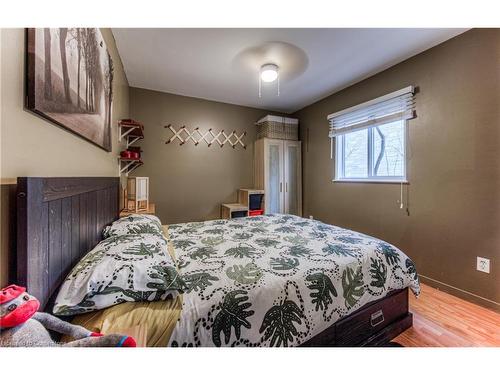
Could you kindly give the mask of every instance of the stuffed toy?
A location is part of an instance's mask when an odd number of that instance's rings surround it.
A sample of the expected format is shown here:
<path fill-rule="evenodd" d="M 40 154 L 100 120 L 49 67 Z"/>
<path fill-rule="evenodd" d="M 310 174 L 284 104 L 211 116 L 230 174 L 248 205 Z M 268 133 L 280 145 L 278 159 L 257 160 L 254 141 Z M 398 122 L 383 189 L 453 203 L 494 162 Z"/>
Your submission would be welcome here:
<path fill-rule="evenodd" d="M 80 326 L 71 324 L 47 313 L 39 312 L 40 303 L 36 298 L 26 293 L 26 288 L 15 285 L 10 285 L 0 290 L 0 347 L 30 347 L 34 346 L 43 347 L 59 346 L 74 347 L 135 347 L 137 342 L 131 337 L 114 334 L 106 335 L 90 331 Z M 73 337 L 75 340 L 64 344 L 60 344 L 53 341 L 48 330 Z"/>

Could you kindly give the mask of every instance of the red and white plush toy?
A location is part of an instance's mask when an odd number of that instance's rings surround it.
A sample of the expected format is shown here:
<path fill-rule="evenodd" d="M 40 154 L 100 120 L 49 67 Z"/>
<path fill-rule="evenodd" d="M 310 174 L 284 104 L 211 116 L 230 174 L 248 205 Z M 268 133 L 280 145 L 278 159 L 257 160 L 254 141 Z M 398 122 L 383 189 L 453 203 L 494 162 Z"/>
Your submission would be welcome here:
<path fill-rule="evenodd" d="M 85 347 L 136 347 L 136 342 L 132 337 L 113 334 L 105 335 L 90 331 L 80 326 L 71 324 L 52 315 L 38 311 L 40 304 L 36 298 L 26 293 L 26 288 L 15 285 L 10 285 L 0 290 L 0 347 L 28 347 L 37 346 L 41 347 L 54 346 Z M 76 340 L 63 344 L 59 344 L 53 341 L 48 330 L 73 337 Z"/>

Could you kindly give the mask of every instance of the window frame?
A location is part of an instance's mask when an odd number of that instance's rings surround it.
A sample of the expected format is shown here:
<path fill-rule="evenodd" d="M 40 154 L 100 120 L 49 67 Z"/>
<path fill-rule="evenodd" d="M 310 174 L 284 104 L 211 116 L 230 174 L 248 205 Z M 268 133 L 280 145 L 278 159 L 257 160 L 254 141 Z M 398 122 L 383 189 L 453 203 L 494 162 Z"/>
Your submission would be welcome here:
<path fill-rule="evenodd" d="M 344 183 L 348 182 L 375 183 L 387 183 L 408 184 L 407 166 L 408 160 L 407 156 L 408 142 L 408 120 L 399 120 L 404 122 L 403 126 L 404 150 L 403 176 L 399 177 L 395 176 L 373 176 L 372 166 L 373 154 L 374 151 L 373 134 L 375 126 L 360 130 L 361 131 L 368 131 L 367 150 L 367 165 L 368 177 L 342 177 L 343 175 L 340 170 L 345 164 L 345 134 L 335 137 L 335 150 L 333 154 L 335 159 L 334 164 L 334 177 L 333 182 L 339 182 Z M 339 162 L 339 151 L 342 152 L 341 158 L 342 162 Z M 343 146 L 341 148 L 338 143 L 341 139 Z"/>

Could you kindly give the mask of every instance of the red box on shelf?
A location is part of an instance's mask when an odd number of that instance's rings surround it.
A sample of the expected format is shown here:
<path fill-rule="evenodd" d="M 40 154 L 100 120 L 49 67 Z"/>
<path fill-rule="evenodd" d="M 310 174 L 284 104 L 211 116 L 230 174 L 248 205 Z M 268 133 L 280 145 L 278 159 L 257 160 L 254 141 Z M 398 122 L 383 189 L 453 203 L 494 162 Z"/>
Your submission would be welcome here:
<path fill-rule="evenodd" d="M 120 152 L 120 156 L 123 158 L 131 158 L 130 152 L 126 150 Z"/>
<path fill-rule="evenodd" d="M 248 213 L 249 216 L 256 216 L 263 215 L 264 211 L 263 209 L 259 210 L 249 210 Z"/>

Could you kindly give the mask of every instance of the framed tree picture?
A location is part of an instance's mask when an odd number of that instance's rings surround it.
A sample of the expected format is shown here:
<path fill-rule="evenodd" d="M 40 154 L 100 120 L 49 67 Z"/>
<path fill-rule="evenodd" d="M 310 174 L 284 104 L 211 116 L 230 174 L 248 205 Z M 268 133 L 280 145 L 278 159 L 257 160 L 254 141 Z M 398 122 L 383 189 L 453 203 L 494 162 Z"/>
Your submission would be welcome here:
<path fill-rule="evenodd" d="M 80 136 L 106 150 L 111 152 L 111 117 L 113 90 L 113 63 L 99 28 L 31 28 L 27 30 L 26 108 L 48 120 Z"/>

